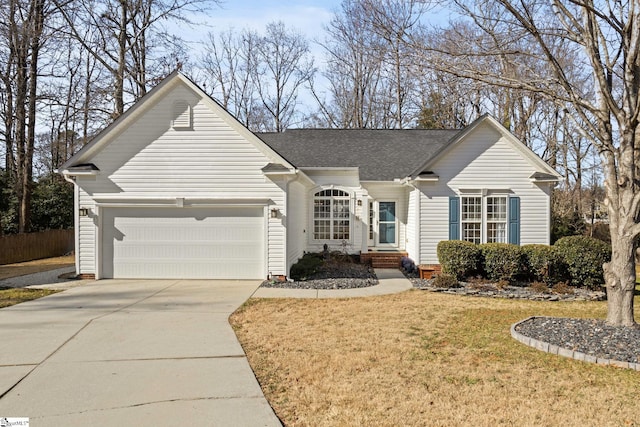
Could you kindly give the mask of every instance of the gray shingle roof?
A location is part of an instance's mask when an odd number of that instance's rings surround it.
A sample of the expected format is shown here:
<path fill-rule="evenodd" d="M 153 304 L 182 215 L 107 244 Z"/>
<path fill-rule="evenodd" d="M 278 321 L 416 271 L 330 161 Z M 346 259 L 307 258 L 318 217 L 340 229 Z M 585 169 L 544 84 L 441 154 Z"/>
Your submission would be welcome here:
<path fill-rule="evenodd" d="M 408 176 L 425 162 L 457 134 L 460 130 L 424 130 L 420 129 L 404 130 L 371 130 L 305 129 L 291 129 L 281 133 L 255 133 L 258 137 L 288 161 L 299 168 L 322 167 L 359 167 L 360 179 L 366 181 L 390 181 Z"/>

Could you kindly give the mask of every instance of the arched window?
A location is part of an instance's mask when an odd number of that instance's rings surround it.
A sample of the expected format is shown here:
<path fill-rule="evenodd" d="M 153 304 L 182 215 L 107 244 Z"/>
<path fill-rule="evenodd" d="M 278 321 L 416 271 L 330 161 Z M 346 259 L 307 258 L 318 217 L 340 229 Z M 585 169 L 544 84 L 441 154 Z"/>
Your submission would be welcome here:
<path fill-rule="evenodd" d="M 313 221 L 313 236 L 314 240 L 349 240 L 350 236 L 350 198 L 348 193 L 344 191 L 336 189 L 327 189 L 319 191 L 314 194 Z"/>

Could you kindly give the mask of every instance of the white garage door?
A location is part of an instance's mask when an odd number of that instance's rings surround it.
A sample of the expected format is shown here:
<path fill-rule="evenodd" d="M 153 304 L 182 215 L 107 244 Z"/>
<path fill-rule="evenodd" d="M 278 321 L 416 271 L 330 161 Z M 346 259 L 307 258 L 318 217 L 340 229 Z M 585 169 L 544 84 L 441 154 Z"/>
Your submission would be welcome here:
<path fill-rule="evenodd" d="M 265 277 L 265 238 L 263 208 L 176 208 L 105 208 L 103 212 L 102 255 L 102 278 L 174 278 L 197 279 L 259 279 Z"/>

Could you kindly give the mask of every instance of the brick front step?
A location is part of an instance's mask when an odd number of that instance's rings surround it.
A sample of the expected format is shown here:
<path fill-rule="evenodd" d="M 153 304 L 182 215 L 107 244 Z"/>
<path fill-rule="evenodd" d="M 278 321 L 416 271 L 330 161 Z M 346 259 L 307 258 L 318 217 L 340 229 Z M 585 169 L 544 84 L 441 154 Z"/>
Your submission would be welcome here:
<path fill-rule="evenodd" d="M 368 252 L 366 253 L 362 253 L 360 257 L 362 263 L 370 264 L 374 268 L 400 268 L 401 260 L 402 257 L 407 256 L 407 252 Z"/>

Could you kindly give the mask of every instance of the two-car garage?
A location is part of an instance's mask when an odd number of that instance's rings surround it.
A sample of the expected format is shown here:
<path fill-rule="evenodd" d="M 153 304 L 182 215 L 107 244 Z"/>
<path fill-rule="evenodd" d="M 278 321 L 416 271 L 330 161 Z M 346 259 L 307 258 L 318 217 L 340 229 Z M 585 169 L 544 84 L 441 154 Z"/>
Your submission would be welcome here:
<path fill-rule="evenodd" d="M 173 207 L 102 207 L 101 236 L 101 278 L 246 279 L 260 279 L 266 277 L 265 213 L 263 207 Z"/>

